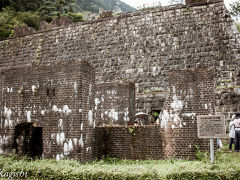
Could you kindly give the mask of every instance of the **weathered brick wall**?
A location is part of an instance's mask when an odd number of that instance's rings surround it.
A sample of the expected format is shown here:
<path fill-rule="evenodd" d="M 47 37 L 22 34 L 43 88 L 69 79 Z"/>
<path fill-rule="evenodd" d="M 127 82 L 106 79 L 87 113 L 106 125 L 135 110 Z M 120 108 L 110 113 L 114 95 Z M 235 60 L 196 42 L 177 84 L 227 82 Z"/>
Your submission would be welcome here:
<path fill-rule="evenodd" d="M 160 118 L 162 131 L 163 143 L 163 150 L 165 157 L 176 157 L 185 158 L 189 157 L 193 158 L 195 157 L 196 145 L 202 150 L 209 150 L 209 139 L 199 139 L 197 136 L 197 115 L 206 115 L 215 114 L 215 97 L 214 90 L 215 86 L 214 75 L 213 71 L 206 69 L 189 69 L 187 70 L 170 71 L 169 74 L 170 91 L 169 96 L 164 106 L 164 108 Z"/>
<path fill-rule="evenodd" d="M 98 148 L 97 154 L 100 159 L 103 155 L 105 156 L 118 158 L 125 159 L 123 158 L 134 159 L 161 159 L 163 156 L 162 151 L 161 130 L 160 126 L 135 126 L 137 127 L 131 126 L 127 127 L 121 126 L 115 126 L 110 127 L 96 127 L 96 135 L 97 133 L 96 145 Z"/>
<path fill-rule="evenodd" d="M 95 80 L 95 70 L 85 62 L 71 61 L 71 63 L 66 62 L 52 63 L 48 65 L 33 67 L 21 67 L 1 70 L 1 109 L 2 117 L 0 123 L 0 152 L 11 150 L 11 145 L 14 140 L 14 129 L 16 125 L 25 122 L 33 122 L 37 126 L 42 127 L 43 143 L 43 157 L 60 159 L 64 157 L 76 158 L 83 162 L 92 160 L 94 155 L 93 145 L 94 141 L 93 134 L 93 129 L 95 124 L 94 117 Z"/>
<path fill-rule="evenodd" d="M 135 87 L 134 83 L 130 83 L 127 82 L 123 83 L 108 83 L 96 84 L 96 88 L 95 105 L 96 114 L 95 118 L 97 122 L 95 123 L 98 125 L 116 125 L 116 124 L 120 125 L 129 124 L 129 123 L 133 124 L 135 115 Z"/>
<path fill-rule="evenodd" d="M 131 81 L 136 84 L 136 95 L 137 111 L 149 111 L 153 108 L 157 108 L 162 107 L 168 93 L 168 71 L 174 69 L 179 69 L 201 67 L 209 67 L 216 70 L 215 75 L 217 81 L 216 92 L 221 94 L 219 98 L 224 101 L 218 104 L 217 110 L 226 112 L 231 111 L 240 111 L 240 106 L 235 104 L 234 107 L 232 102 L 226 103 L 222 97 L 222 90 L 234 89 L 234 95 L 239 96 L 239 88 L 236 84 L 236 79 L 239 72 L 239 41 L 240 43 L 239 33 L 222 0 L 213 0 L 201 6 L 190 6 L 178 5 L 174 7 L 162 7 L 154 9 L 150 9 L 124 14 L 114 17 L 93 22 L 86 22 L 72 25 L 66 28 L 60 28 L 18 38 L 2 41 L 0 43 L 0 67 L 30 64 L 45 64 L 55 61 L 70 60 L 80 58 L 93 64 L 96 69 L 96 78 L 98 83 L 108 82 Z"/>

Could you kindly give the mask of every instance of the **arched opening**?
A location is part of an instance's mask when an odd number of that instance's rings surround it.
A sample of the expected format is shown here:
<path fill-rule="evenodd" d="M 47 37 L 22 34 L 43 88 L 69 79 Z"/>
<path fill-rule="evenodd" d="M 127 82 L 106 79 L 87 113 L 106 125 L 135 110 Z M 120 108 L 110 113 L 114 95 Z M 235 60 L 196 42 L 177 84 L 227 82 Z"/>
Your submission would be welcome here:
<path fill-rule="evenodd" d="M 14 132 L 14 142 L 13 147 L 18 155 L 25 155 L 29 156 L 33 158 L 37 157 L 41 157 L 42 155 L 43 150 L 42 145 L 42 127 L 38 127 L 33 124 L 35 123 L 24 122 L 26 123 L 22 123 L 16 126 Z"/>

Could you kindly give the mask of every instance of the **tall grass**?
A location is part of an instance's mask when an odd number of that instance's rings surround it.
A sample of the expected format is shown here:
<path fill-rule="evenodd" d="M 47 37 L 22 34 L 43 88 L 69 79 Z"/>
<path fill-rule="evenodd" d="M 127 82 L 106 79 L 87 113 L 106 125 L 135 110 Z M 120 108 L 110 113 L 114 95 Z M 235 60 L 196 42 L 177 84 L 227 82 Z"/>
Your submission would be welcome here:
<path fill-rule="evenodd" d="M 106 158 L 99 161 L 91 162 L 93 163 L 82 164 L 74 160 L 63 160 L 59 161 L 48 159 L 42 159 L 34 160 L 26 158 L 20 158 L 16 156 L 6 157 L 0 156 L 0 170 L 3 172 L 17 172 L 22 171 L 27 172 L 28 178 L 37 179 L 86 179 L 93 180 L 98 179 L 119 180 L 164 179 L 234 179 L 238 179 L 240 174 L 240 155 L 237 153 L 226 153 L 220 152 L 216 154 L 217 158 L 215 164 L 211 164 L 208 157 L 204 156 L 204 159 L 193 161 L 175 159 L 167 160 L 147 160 L 143 161 L 137 160 L 121 160 L 113 158 Z"/>

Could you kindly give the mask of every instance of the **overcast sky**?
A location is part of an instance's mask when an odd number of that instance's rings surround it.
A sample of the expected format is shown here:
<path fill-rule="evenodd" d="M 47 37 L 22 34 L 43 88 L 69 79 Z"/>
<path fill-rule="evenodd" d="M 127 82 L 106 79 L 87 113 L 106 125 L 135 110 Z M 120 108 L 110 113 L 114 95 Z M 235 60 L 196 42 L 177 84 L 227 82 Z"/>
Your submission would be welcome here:
<path fill-rule="evenodd" d="M 162 6 L 168 5 L 168 2 L 171 0 L 121 0 L 124 2 L 136 8 L 143 7 L 144 4 L 146 8 L 148 6 L 154 6 L 152 5 L 156 6 L 160 4 L 159 3 L 160 1 Z M 229 3 L 234 2 L 239 0 L 224 0 L 226 5 L 228 6 Z"/>

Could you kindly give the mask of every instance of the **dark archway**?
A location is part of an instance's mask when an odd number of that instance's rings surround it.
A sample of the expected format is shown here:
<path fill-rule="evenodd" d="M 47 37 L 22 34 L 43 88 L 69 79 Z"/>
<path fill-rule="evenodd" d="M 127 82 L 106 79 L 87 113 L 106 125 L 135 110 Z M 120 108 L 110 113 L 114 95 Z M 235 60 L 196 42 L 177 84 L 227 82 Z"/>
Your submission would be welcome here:
<path fill-rule="evenodd" d="M 42 127 L 37 127 L 32 123 L 31 123 L 25 122 L 27 123 L 22 123 L 18 125 L 15 127 L 14 136 L 14 142 L 13 147 L 18 155 L 25 155 L 29 156 L 33 158 L 42 156 L 43 149 L 42 144 Z"/>

